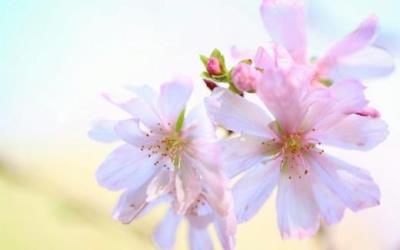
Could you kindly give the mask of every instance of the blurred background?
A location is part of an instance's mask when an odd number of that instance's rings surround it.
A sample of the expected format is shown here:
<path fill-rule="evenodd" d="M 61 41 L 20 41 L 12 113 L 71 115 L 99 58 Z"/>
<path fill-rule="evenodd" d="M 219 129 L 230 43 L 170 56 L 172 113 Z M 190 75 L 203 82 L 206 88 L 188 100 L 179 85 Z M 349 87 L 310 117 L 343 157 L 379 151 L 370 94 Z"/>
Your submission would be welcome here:
<path fill-rule="evenodd" d="M 118 92 L 128 84 L 150 84 L 156 87 L 163 81 L 182 74 L 192 77 L 197 82 L 194 103 L 208 93 L 198 77 L 202 67 L 197 55 L 207 54 L 216 47 L 228 54 L 231 45 L 247 48 L 255 48 L 269 40 L 260 20 L 258 11 L 260 0 L 205 0 L 201 1 L 167 0 L 140 1 L 134 0 L 64 0 L 0 0 L 0 249 L 15 250 L 111 249 L 115 250 L 136 249 L 156 249 L 151 240 L 152 230 L 164 213 L 165 207 L 160 207 L 131 225 L 122 225 L 112 220 L 111 211 L 118 195 L 100 188 L 93 177 L 97 166 L 116 145 L 104 145 L 88 140 L 87 131 L 91 121 L 98 118 L 124 118 L 123 113 L 102 99 L 99 95 L 104 92 Z M 399 190 L 400 172 L 399 160 L 400 146 L 400 73 L 398 69 L 387 78 L 368 81 L 367 94 L 373 105 L 379 109 L 390 126 L 391 135 L 384 143 L 368 153 L 334 151 L 341 157 L 370 171 L 381 188 L 382 195 L 381 206 L 356 213 L 347 211 L 341 224 L 325 228 L 323 233 L 309 240 L 299 241 L 281 241 L 277 227 L 273 197 L 251 222 L 239 226 L 236 249 L 327 249 L 400 250 L 400 194 Z M 400 53 L 400 2 L 396 0 L 345 0 L 309 0 L 309 30 L 312 44 L 316 49 L 324 48 L 355 28 L 367 16 L 373 12 L 381 19 L 381 32 L 376 44 L 389 50 L 398 62 Z M 178 233 L 177 249 L 187 249 L 185 226 Z"/>

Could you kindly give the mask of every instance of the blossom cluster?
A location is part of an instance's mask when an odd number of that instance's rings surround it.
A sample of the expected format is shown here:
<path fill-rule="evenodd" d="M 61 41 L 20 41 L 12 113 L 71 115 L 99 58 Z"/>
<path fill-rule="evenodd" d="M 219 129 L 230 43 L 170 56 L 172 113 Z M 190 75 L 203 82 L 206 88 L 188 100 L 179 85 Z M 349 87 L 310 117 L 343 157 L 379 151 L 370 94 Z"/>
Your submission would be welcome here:
<path fill-rule="evenodd" d="M 194 86 L 190 79 L 177 79 L 162 84 L 158 92 L 148 86 L 132 87 L 135 97 L 124 101 L 105 95 L 106 99 L 129 114 L 130 118 L 118 121 L 102 120 L 95 122 L 89 133 L 90 138 L 103 142 L 123 141 L 99 166 L 96 176 L 99 184 L 112 191 L 123 191 L 113 213 L 114 219 L 128 224 L 161 203 L 169 204 L 167 214 L 154 232 L 154 240 L 161 249 L 173 249 L 177 227 L 182 220 L 186 220 L 189 226 L 190 249 L 214 249 L 208 230 L 210 225 L 214 226 L 223 249 L 234 249 L 236 225 L 252 219 L 277 187 L 276 208 L 278 227 L 282 238 L 305 238 L 314 235 L 322 222 L 329 224 L 340 222 L 346 208 L 356 211 L 378 205 L 380 198 L 379 188 L 367 171 L 347 163 L 325 152 L 325 145 L 364 151 L 372 149 L 388 136 L 387 126 L 376 109 L 368 105 L 362 79 L 387 75 L 393 70 L 391 63 L 377 61 L 388 57 L 385 51 L 371 45 L 376 35 L 378 24 L 376 16 L 368 17 L 351 33 L 335 44 L 322 57 L 309 59 L 307 52 L 306 19 L 304 3 L 297 0 L 263 0 L 260 10 L 263 23 L 272 40 L 251 53 L 232 50 L 232 57 L 239 62 L 229 71 L 220 50 L 214 50 L 211 55 L 200 57 L 205 67 L 202 77 L 212 94 L 190 112 L 186 107 Z M 353 63 L 361 56 L 368 60 L 378 60 L 373 64 Z M 224 129 L 226 136 L 216 136 L 216 129 Z M 250 101 L 251 94 L 260 100 L 261 105 Z"/>

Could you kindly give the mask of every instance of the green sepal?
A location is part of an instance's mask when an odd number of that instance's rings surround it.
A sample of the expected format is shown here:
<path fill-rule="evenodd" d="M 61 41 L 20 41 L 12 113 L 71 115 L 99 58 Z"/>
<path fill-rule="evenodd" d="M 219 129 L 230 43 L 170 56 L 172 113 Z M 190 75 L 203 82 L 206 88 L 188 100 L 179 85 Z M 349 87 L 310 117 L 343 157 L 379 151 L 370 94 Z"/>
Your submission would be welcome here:
<path fill-rule="evenodd" d="M 324 86 L 329 87 L 333 85 L 333 81 L 329 79 L 320 79 L 319 82 L 324 85 Z"/>
<path fill-rule="evenodd" d="M 180 132 L 182 128 L 184 123 L 185 113 L 185 108 L 184 108 L 179 115 L 176 123 L 175 130 L 176 132 Z"/>
<path fill-rule="evenodd" d="M 203 55 L 200 55 L 200 59 L 204 66 L 205 67 L 207 68 L 207 66 L 209 58 Z"/>

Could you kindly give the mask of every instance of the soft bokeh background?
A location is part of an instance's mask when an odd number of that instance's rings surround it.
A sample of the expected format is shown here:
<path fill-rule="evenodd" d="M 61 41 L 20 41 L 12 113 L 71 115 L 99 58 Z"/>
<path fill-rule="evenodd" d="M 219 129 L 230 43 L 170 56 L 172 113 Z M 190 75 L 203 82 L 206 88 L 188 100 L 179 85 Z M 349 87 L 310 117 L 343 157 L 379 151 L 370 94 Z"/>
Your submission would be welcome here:
<path fill-rule="evenodd" d="M 117 92 L 127 84 L 158 84 L 179 74 L 189 75 L 198 83 L 194 101 L 198 101 L 207 93 L 198 77 L 201 67 L 197 54 L 206 54 L 216 47 L 227 53 L 231 44 L 251 49 L 268 41 L 258 14 L 259 1 L 239 0 L 210 0 L 196 1 L 174 0 L 133 1 L 123 0 L 68 0 L 63 1 L 43 0 L 0 0 L 0 249 L 15 250 L 90 249 L 154 249 L 151 239 L 152 229 L 163 214 L 165 208 L 161 207 L 129 226 L 121 225 L 111 219 L 111 209 L 118 195 L 99 188 L 94 179 L 95 168 L 115 145 L 102 145 L 91 141 L 85 136 L 91 120 L 101 117 L 122 117 L 123 113 L 99 98 L 101 92 Z M 400 172 L 399 164 L 400 140 L 400 72 L 396 71 L 388 79 L 379 79 L 366 83 L 369 87 L 367 94 L 373 105 L 379 108 L 390 125 L 391 134 L 387 141 L 369 153 L 336 151 L 340 156 L 370 170 L 382 189 L 382 206 L 356 213 L 347 212 L 341 224 L 329 227 L 325 236 L 303 241 L 282 241 L 277 230 L 273 198 L 250 223 L 239 226 L 237 249 L 328 249 L 382 249 L 393 250 L 400 249 L 400 194 L 399 190 Z M 377 44 L 390 50 L 397 59 L 400 54 L 399 0 L 335 0 L 310 0 L 309 25 L 312 44 L 317 48 L 323 48 L 353 29 L 367 14 L 374 13 L 380 17 L 382 28 Z M 187 249 L 184 228 L 178 233 L 177 249 Z"/>

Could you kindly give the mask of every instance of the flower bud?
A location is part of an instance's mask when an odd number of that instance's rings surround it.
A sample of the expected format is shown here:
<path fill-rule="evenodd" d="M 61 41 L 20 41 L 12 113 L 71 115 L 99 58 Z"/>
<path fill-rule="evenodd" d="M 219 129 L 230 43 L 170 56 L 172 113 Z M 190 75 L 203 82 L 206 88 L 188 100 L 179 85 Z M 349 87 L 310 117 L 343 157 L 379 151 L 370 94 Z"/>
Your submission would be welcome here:
<path fill-rule="evenodd" d="M 207 63 L 207 64 L 206 68 L 208 73 L 211 75 L 221 75 L 222 73 L 222 68 L 218 59 L 214 57 L 210 57 Z"/>
<path fill-rule="evenodd" d="M 231 75 L 232 81 L 236 88 L 244 92 L 248 92 L 255 91 L 257 83 L 261 79 L 262 75 L 260 71 L 248 64 L 244 63 L 239 63 L 232 71 Z"/>

